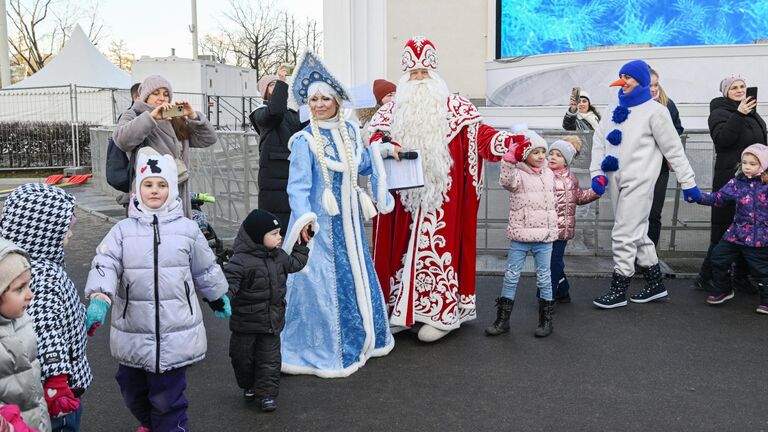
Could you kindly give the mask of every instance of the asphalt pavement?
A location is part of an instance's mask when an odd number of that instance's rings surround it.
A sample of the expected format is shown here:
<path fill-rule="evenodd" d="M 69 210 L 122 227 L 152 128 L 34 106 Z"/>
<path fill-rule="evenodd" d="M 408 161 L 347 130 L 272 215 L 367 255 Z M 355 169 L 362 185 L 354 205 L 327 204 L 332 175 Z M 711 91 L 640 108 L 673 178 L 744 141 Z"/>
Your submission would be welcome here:
<path fill-rule="evenodd" d="M 372 359 L 359 371 L 346 379 L 322 379 L 309 376 L 282 376 L 278 411 L 267 414 L 243 400 L 229 364 L 227 324 L 205 311 L 209 347 L 206 359 L 188 370 L 188 395 L 191 430 L 242 431 L 483 431 L 487 430 L 552 431 L 768 431 L 766 360 L 768 356 L 768 316 L 756 314 L 757 296 L 738 293 L 733 302 L 717 309 L 704 303 L 704 293 L 690 289 L 690 280 L 668 280 L 670 300 L 606 311 L 593 308 L 590 300 L 608 287 L 609 279 L 572 279 L 572 304 L 557 306 L 552 336 L 541 340 L 533 337 L 536 320 L 534 279 L 523 277 L 512 317 L 512 333 L 493 338 L 485 336 L 482 329 L 496 317 L 492 301 L 500 291 L 501 277 L 478 277 L 478 318 L 434 344 L 420 343 L 411 332 L 398 333 L 394 350 L 387 357 Z M 89 341 L 88 352 L 95 379 L 84 397 L 83 431 L 135 431 L 137 424 L 123 404 L 114 375 L 118 365 L 109 354 L 108 327 L 104 327 Z M 82 290 L 94 249 L 111 224 L 79 210 L 76 234 L 67 252 L 68 273 Z M 639 290 L 642 282 L 636 278 L 632 290 Z"/>

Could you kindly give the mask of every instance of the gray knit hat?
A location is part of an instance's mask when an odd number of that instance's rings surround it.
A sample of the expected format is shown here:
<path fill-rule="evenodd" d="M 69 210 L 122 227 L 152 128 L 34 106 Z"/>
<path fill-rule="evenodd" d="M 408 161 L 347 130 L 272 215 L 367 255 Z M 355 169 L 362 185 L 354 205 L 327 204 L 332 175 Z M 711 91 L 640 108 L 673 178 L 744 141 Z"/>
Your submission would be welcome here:
<path fill-rule="evenodd" d="M 723 97 L 728 98 L 728 91 L 733 83 L 739 81 L 746 83 L 745 79 L 740 76 L 734 74 L 723 79 L 720 84 L 720 89 Z"/>
<path fill-rule="evenodd" d="M 570 143 L 564 140 L 558 139 L 552 143 L 549 147 L 548 153 L 554 150 L 558 150 L 563 156 L 566 162 L 566 165 L 570 166 L 572 161 L 575 156 L 577 152 L 575 147 Z"/>
<path fill-rule="evenodd" d="M 173 100 L 173 92 L 171 84 L 167 79 L 160 75 L 150 75 L 143 80 L 139 88 L 139 98 L 141 101 L 146 102 L 147 98 L 156 90 L 160 88 L 167 88 L 169 95 L 169 100 Z"/>

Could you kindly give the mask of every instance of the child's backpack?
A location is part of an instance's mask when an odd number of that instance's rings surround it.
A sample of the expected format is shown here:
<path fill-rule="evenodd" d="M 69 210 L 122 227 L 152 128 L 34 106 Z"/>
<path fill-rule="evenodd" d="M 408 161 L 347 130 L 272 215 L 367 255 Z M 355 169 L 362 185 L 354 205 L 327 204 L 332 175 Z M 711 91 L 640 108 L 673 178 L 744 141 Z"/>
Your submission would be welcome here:
<path fill-rule="evenodd" d="M 107 183 L 115 189 L 122 192 L 127 193 L 130 191 L 131 182 L 133 177 L 133 153 L 130 157 L 116 145 L 111 136 L 108 141 L 106 164 L 106 177 Z M 141 144 L 136 150 L 145 145 Z"/>

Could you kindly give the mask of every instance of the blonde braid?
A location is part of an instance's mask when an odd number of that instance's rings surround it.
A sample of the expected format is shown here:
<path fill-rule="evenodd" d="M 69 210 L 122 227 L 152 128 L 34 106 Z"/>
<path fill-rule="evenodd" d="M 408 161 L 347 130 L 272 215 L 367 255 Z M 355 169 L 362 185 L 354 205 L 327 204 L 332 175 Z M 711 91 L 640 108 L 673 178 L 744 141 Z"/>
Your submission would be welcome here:
<path fill-rule="evenodd" d="M 337 201 L 332 191 L 332 186 L 330 176 L 328 172 L 327 163 L 325 155 L 325 147 L 329 141 L 320 133 L 315 116 L 311 116 L 310 122 L 312 133 L 315 139 L 313 144 L 316 156 L 321 168 L 321 172 L 324 182 L 324 190 L 322 196 L 322 204 L 327 213 L 331 216 L 335 216 L 340 213 Z"/>
<path fill-rule="evenodd" d="M 371 199 L 359 185 L 357 180 L 358 174 L 356 169 L 357 165 L 354 160 L 353 154 L 356 148 L 356 141 L 353 143 L 350 137 L 346 122 L 343 114 L 343 110 L 339 109 L 339 120 L 340 134 L 346 150 L 345 152 L 352 186 L 358 195 L 362 212 L 365 220 L 369 220 L 377 215 L 377 211 Z"/>

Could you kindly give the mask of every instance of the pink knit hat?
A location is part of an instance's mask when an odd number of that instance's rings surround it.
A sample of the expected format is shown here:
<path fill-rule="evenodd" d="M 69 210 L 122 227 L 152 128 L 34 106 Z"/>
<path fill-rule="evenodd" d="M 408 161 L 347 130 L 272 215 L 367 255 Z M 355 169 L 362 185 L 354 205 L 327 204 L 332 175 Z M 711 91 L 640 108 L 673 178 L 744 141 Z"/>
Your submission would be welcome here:
<path fill-rule="evenodd" d="M 263 98 L 266 96 L 266 92 L 269 85 L 271 83 L 278 80 L 280 78 L 276 75 L 263 75 L 259 80 L 257 84 L 257 88 L 259 92 Z"/>
<path fill-rule="evenodd" d="M 768 170 L 768 146 L 761 144 L 753 144 L 748 147 L 742 152 L 742 156 L 747 153 L 754 155 L 758 160 L 763 171 Z"/>

